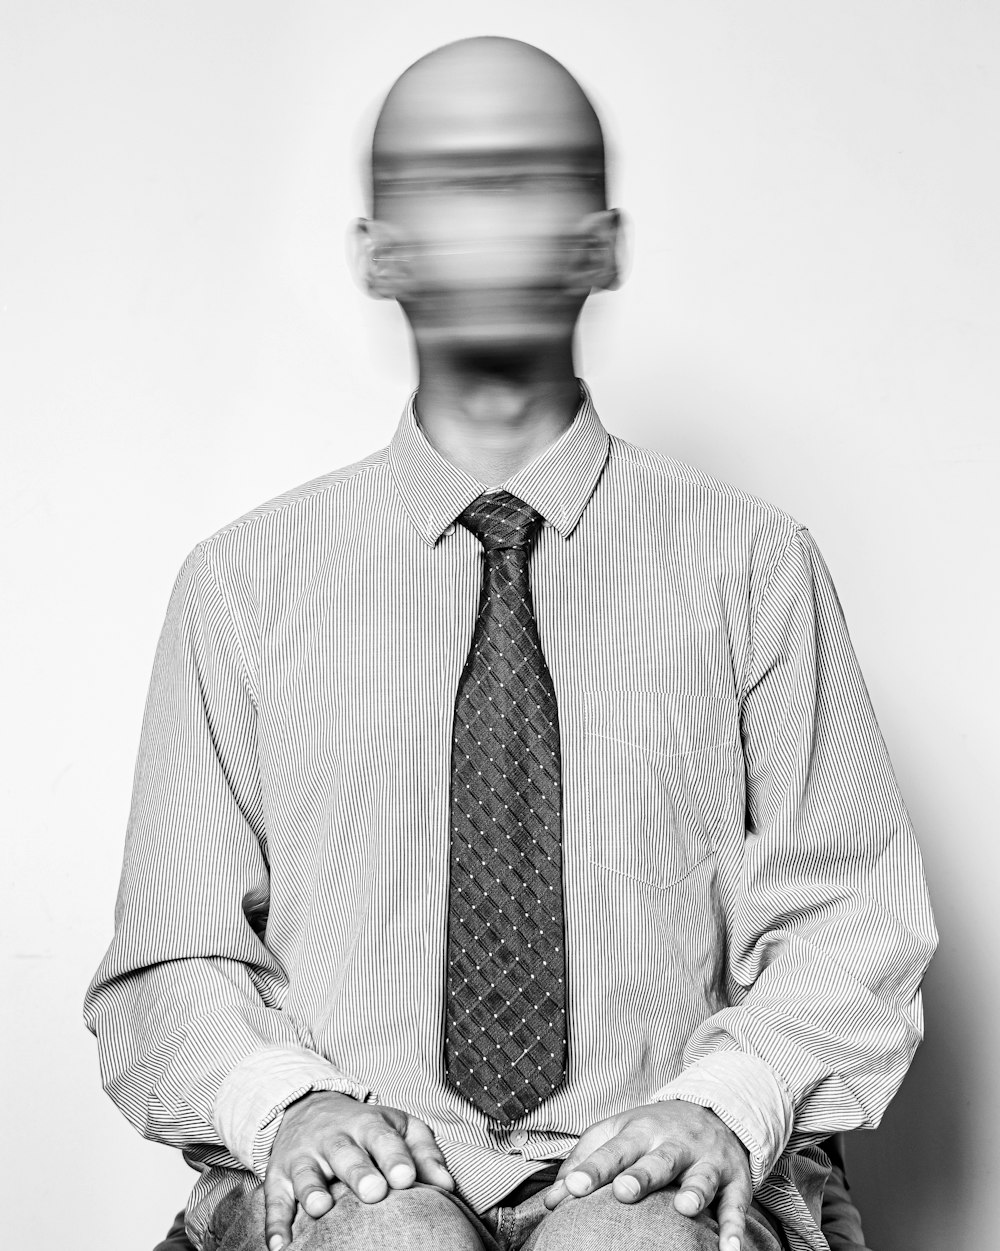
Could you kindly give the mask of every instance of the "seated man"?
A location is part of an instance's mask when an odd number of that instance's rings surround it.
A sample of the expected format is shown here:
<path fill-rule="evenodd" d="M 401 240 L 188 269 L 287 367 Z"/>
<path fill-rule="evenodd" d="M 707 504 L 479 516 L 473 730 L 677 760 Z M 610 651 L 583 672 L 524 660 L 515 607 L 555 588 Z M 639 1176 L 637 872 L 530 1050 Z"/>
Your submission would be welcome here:
<path fill-rule="evenodd" d="M 478 38 L 443 47 L 410 67 L 388 94 L 373 137 L 371 218 L 356 226 L 359 268 L 372 295 L 398 300 L 413 332 L 420 381 L 390 447 L 262 506 L 198 546 L 180 571 L 158 651 L 142 738 L 114 939 L 86 998 L 108 1092 L 144 1135 L 179 1146 L 200 1173 L 185 1214 L 189 1238 L 211 1251 L 335 1248 L 618 1248 L 818 1249 L 829 1158 L 815 1145 L 835 1132 L 877 1123 L 920 1039 L 919 983 L 936 941 L 917 850 L 827 571 L 809 533 L 780 511 L 695 470 L 610 437 L 574 371 L 574 328 L 589 292 L 615 286 L 618 214 L 607 207 L 601 127 L 580 86 L 550 57 L 517 41 Z"/>

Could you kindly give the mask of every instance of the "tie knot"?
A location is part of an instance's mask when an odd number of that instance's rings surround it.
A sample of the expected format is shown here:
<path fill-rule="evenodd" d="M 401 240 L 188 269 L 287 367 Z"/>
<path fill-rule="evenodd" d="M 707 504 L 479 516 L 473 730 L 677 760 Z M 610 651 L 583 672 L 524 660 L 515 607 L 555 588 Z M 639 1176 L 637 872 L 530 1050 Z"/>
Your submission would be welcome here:
<path fill-rule="evenodd" d="M 536 537 L 541 520 L 540 514 L 529 505 L 507 491 L 500 491 L 481 495 L 463 511 L 457 520 L 477 537 L 487 552 L 503 549 L 516 548 L 530 549 Z"/>

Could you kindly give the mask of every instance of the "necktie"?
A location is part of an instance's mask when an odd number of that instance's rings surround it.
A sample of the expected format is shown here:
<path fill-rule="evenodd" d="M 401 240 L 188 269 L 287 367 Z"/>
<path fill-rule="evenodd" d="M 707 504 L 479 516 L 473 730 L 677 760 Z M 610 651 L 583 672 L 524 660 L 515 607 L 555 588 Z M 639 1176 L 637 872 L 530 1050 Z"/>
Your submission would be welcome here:
<path fill-rule="evenodd" d="M 561 860 L 561 768 L 556 699 L 534 618 L 528 565 L 541 519 L 536 511 L 506 491 L 481 496 L 458 518 L 482 543 L 484 554 L 480 604 L 470 652 L 458 687 L 454 722 L 451 789 L 451 830 L 445 1066 L 449 1081 L 469 1100 L 497 1121 L 509 1123 L 541 1103 L 563 1081 L 566 1059 L 565 965 Z"/>

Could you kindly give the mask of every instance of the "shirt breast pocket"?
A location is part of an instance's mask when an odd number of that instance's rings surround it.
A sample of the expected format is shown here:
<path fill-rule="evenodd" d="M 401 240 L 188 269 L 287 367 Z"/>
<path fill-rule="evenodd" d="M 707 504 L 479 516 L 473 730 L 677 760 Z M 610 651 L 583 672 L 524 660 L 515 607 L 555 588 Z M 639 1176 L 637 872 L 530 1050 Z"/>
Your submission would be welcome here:
<path fill-rule="evenodd" d="M 678 883 L 713 854 L 713 833 L 730 819 L 735 797 L 736 702 L 723 697 L 665 690 L 593 690 L 586 692 L 584 714 L 587 803 L 587 855 L 592 862 L 608 870 L 662 889 Z"/>

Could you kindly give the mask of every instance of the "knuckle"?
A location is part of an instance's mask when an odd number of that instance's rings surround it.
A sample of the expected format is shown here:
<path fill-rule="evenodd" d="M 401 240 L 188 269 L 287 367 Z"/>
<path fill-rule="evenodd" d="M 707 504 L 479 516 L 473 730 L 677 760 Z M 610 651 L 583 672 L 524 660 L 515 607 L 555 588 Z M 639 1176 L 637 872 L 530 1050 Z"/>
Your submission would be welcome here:
<path fill-rule="evenodd" d="M 731 1188 L 721 1192 L 719 1203 L 720 1213 L 727 1215 L 734 1215 L 742 1218 L 748 1212 L 750 1204 L 749 1197 L 739 1193 L 734 1193 Z"/>
<path fill-rule="evenodd" d="M 371 1165 L 365 1161 L 357 1160 L 345 1168 L 342 1177 L 354 1191 L 366 1177 L 375 1175 L 375 1171 Z"/>
<path fill-rule="evenodd" d="M 290 1179 L 294 1182 L 302 1181 L 317 1175 L 319 1171 L 315 1159 L 303 1155 L 297 1157 L 290 1161 L 287 1173 Z"/>
<path fill-rule="evenodd" d="M 632 1123 L 605 1144 L 605 1149 L 619 1155 L 628 1150 L 633 1150 L 640 1147 L 644 1148 L 649 1143 L 651 1136 L 648 1127 L 638 1123 Z"/>
<path fill-rule="evenodd" d="M 693 1140 L 694 1153 L 698 1161 L 713 1168 L 725 1167 L 729 1157 L 722 1144 L 707 1136 L 701 1136 Z"/>
<path fill-rule="evenodd" d="M 386 1122 L 377 1122 L 369 1132 L 369 1140 L 372 1145 L 376 1145 L 384 1149 L 390 1148 L 403 1149 L 404 1141 L 395 1128 Z"/>
<path fill-rule="evenodd" d="M 327 1152 L 331 1157 L 339 1155 L 347 1151 L 353 1150 L 355 1146 L 353 1139 L 342 1131 L 335 1131 L 328 1136 L 325 1144 Z"/>
<path fill-rule="evenodd" d="M 439 1159 L 443 1161 L 443 1153 L 429 1130 L 426 1134 L 416 1135 L 408 1135 L 406 1139 L 402 1140 L 404 1147 L 426 1159 Z"/>
<path fill-rule="evenodd" d="M 701 1170 L 696 1174 L 696 1178 L 699 1184 L 709 1189 L 714 1193 L 719 1189 L 721 1179 L 720 1170 L 713 1165 L 709 1165 Z"/>
<path fill-rule="evenodd" d="M 294 1208 L 294 1199 L 282 1193 L 265 1194 L 265 1207 L 266 1219 L 279 1224 L 287 1218 Z"/>
<path fill-rule="evenodd" d="M 424 1130 L 429 1133 L 431 1132 L 428 1126 L 418 1118 L 410 1116 L 401 1110 L 390 1107 L 385 1107 L 380 1109 L 382 1120 L 396 1132 L 402 1135 L 412 1130 L 417 1131 Z"/>
<path fill-rule="evenodd" d="M 265 1232 L 267 1240 L 276 1233 L 285 1233 L 291 1226 L 295 1212 L 291 1206 L 282 1203 L 276 1206 L 268 1206 L 265 1211 Z"/>
<path fill-rule="evenodd" d="M 293 1171 L 291 1177 L 294 1194 L 301 1199 L 313 1190 L 326 1190 L 326 1181 L 314 1167 L 304 1167 Z"/>
<path fill-rule="evenodd" d="M 677 1154 L 669 1148 L 651 1152 L 649 1157 L 657 1163 L 659 1175 L 665 1179 L 671 1179 L 676 1178 L 680 1171 Z"/>
<path fill-rule="evenodd" d="M 727 1186 L 733 1193 L 750 1198 L 753 1189 L 749 1169 L 742 1169 L 736 1172 L 731 1171 L 723 1177 Z"/>
<path fill-rule="evenodd" d="M 654 1177 L 665 1183 L 676 1173 L 674 1158 L 670 1152 L 654 1151 L 631 1168 L 630 1172 L 634 1173 L 640 1170 L 650 1178 Z"/>
<path fill-rule="evenodd" d="M 658 1117 L 651 1113 L 644 1113 L 633 1118 L 620 1130 L 618 1136 L 627 1138 L 631 1140 L 648 1140 L 662 1137 L 664 1130 L 663 1124 Z"/>

